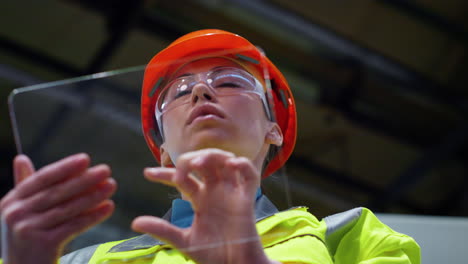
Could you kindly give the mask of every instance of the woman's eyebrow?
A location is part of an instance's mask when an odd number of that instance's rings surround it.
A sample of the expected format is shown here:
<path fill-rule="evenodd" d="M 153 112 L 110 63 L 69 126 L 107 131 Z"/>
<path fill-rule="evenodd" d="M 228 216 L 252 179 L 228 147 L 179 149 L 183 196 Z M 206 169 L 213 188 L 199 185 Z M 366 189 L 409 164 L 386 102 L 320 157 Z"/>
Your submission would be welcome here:
<path fill-rule="evenodd" d="M 181 75 L 177 75 L 173 78 L 175 79 L 183 77 L 192 76 L 196 74 L 189 72 L 186 73 L 180 74 Z M 216 66 L 212 68 L 208 71 L 215 71 L 219 69 L 221 69 L 227 67 L 234 67 L 232 66 Z"/>
<path fill-rule="evenodd" d="M 211 71 L 216 70 L 218 69 L 228 67 L 226 66 L 218 66 L 211 68 L 210 72 Z"/>
<path fill-rule="evenodd" d="M 212 68 L 211 67 L 210 71 L 216 73 L 220 72 L 221 71 L 225 68 L 234 68 L 240 70 L 236 67 L 230 66 L 217 66 Z"/>

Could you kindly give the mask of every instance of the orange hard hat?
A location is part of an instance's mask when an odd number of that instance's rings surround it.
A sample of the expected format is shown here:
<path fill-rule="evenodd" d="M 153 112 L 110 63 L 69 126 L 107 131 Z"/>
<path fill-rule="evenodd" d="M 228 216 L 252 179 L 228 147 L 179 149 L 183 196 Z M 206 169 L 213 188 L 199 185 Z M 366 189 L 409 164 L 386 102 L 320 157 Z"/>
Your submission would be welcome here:
<path fill-rule="evenodd" d="M 276 122 L 282 130 L 284 139 L 282 145 L 264 168 L 262 177 L 268 176 L 283 166 L 293 151 L 296 139 L 297 123 L 294 99 L 286 80 L 282 74 L 272 62 L 265 56 L 263 52 L 243 37 L 226 31 L 214 29 L 207 29 L 189 33 L 177 39 L 166 48 L 155 55 L 148 64 L 145 70 L 142 90 L 141 113 L 144 137 L 155 158 L 160 162 L 160 152 L 159 147 L 163 141 L 162 133 L 158 127 L 155 116 L 155 104 L 162 87 L 172 73 L 183 63 L 205 55 L 217 55 L 243 61 L 252 65 L 257 68 L 258 72 L 263 73 L 266 69 L 271 82 L 270 107 Z"/>

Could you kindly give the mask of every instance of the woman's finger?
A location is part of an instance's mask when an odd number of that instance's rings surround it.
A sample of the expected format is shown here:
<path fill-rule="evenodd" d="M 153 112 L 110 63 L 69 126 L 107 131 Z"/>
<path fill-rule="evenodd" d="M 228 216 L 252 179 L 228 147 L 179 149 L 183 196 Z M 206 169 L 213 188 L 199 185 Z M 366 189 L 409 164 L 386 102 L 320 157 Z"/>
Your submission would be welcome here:
<path fill-rule="evenodd" d="M 144 172 L 146 178 L 152 181 L 161 183 L 177 188 L 177 190 L 186 196 L 189 197 L 195 192 L 199 190 L 202 184 L 195 178 L 189 174 L 190 173 L 185 174 L 185 170 L 180 170 L 180 168 L 175 169 L 173 168 L 147 168 Z"/>
<path fill-rule="evenodd" d="M 26 206 L 30 207 L 32 212 L 40 212 L 45 210 L 70 199 L 71 198 L 92 188 L 107 179 L 111 174 L 110 168 L 106 165 L 99 165 L 86 170 L 86 172 L 79 176 L 71 178 L 65 181 L 54 185 L 47 189 L 43 190 L 29 198 L 26 198 Z"/>
<path fill-rule="evenodd" d="M 18 185 L 16 192 L 17 198 L 24 198 L 36 193 L 56 183 L 64 180 L 67 178 L 76 176 L 81 174 L 88 168 L 90 161 L 89 156 L 85 154 L 76 154 L 78 155 L 73 155 L 59 161 L 46 166 L 35 173 L 32 176 L 25 179 L 19 187 Z"/>
<path fill-rule="evenodd" d="M 110 197 L 116 191 L 116 183 L 111 177 L 95 188 L 63 203 L 51 208 L 45 212 L 36 215 L 33 225 L 43 229 L 49 229 L 54 228 L 64 222 L 73 221 L 74 218 L 83 213 L 97 206 Z"/>
<path fill-rule="evenodd" d="M 226 161 L 223 168 L 222 169 L 222 173 L 223 181 L 233 188 L 238 187 L 241 181 L 240 178 L 241 176 L 236 164 L 231 162 L 237 158 L 232 158 L 227 160 Z"/>
<path fill-rule="evenodd" d="M 170 244 L 179 249 L 185 248 L 184 233 L 188 230 L 179 228 L 160 218 L 151 216 L 140 216 L 133 220 L 132 225 L 132 229 L 137 232 L 149 234 L 156 237 L 161 240 Z"/>
<path fill-rule="evenodd" d="M 181 156 L 177 162 L 177 168 L 182 170 L 184 172 L 195 172 L 200 179 L 207 185 L 218 182 L 222 179 L 222 170 L 227 159 L 235 157 L 233 153 L 228 152 L 217 149 L 204 149 L 202 150 L 188 153 Z"/>
<path fill-rule="evenodd" d="M 33 165 L 30 159 L 25 155 L 20 155 L 16 156 L 13 162 L 14 173 L 15 185 L 17 185 L 25 179 L 35 172 L 34 166 Z"/>
<path fill-rule="evenodd" d="M 6 208 L 10 204 L 16 201 L 24 199 L 37 193 L 55 183 L 62 181 L 68 177 L 81 174 L 89 166 L 89 156 L 85 154 L 76 154 L 44 167 L 40 170 L 29 175 L 30 171 L 34 171 L 32 164 L 26 156 L 20 154 L 14 162 L 15 177 L 17 180 L 17 186 L 11 191 L 3 197 L 0 203 L 0 209 Z"/>
<path fill-rule="evenodd" d="M 83 232 L 92 227 L 98 224 L 106 219 L 111 215 L 114 210 L 115 206 L 113 200 L 105 200 L 97 206 L 87 211 L 82 213 L 71 220 L 63 223 L 51 230 L 46 231 L 54 238 L 58 241 L 66 242 L 72 239 L 76 235 Z"/>
<path fill-rule="evenodd" d="M 169 168 L 157 167 L 155 168 L 145 168 L 143 173 L 146 179 L 150 180 L 149 181 L 161 183 L 170 186 L 175 187 L 174 179 L 175 169 L 173 168 Z"/>
<path fill-rule="evenodd" d="M 255 190 L 260 184 L 260 172 L 255 168 L 250 160 L 244 157 L 238 157 L 230 159 L 228 162 L 228 167 L 233 168 L 233 169 L 238 172 L 237 176 L 238 184 L 245 186 L 249 188 L 249 190 Z"/>

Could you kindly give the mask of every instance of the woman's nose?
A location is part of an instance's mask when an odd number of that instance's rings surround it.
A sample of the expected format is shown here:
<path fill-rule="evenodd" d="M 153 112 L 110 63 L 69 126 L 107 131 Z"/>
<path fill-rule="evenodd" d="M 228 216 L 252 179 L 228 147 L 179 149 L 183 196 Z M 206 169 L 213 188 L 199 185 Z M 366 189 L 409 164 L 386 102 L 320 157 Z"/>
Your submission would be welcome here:
<path fill-rule="evenodd" d="M 199 82 L 193 86 L 192 92 L 191 94 L 192 98 L 192 103 L 194 104 L 198 102 L 200 100 L 214 101 L 215 99 L 215 95 L 213 89 L 208 86 L 205 82 Z"/>

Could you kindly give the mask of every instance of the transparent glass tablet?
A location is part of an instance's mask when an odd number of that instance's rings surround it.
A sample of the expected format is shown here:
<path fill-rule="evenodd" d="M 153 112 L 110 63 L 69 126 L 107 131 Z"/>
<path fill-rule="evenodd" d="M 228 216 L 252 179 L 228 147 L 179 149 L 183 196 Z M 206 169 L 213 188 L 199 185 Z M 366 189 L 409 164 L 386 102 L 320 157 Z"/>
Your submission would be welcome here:
<path fill-rule="evenodd" d="M 141 234 L 131 231 L 130 224 L 135 217 L 142 215 L 152 215 L 162 217 L 171 206 L 171 201 L 179 195 L 174 188 L 159 184 L 148 182 L 143 176 L 143 168 L 159 166 L 148 147 L 142 134 L 140 110 L 141 90 L 145 67 L 139 66 L 130 68 L 106 72 L 60 81 L 20 88 L 13 91 L 9 99 L 10 111 L 17 150 L 29 156 L 37 169 L 72 154 L 84 152 L 89 154 L 93 164 L 107 163 L 112 168 L 112 175 L 118 183 L 118 189 L 113 198 L 116 204 L 115 213 L 106 221 L 74 239 L 67 248 L 68 252 L 91 245 L 134 237 Z M 282 210 L 292 207 L 286 171 L 282 169 L 262 182 L 263 192 Z M 100 263 L 139 262 L 135 260 L 109 259 Z M 212 54 L 213 57 L 224 57 L 234 52 L 231 51 L 218 52 Z M 174 61 L 169 67 L 179 67 L 187 61 Z M 267 69 L 263 65 L 263 79 L 269 80 Z M 230 241 L 234 243 L 248 242 L 259 237 L 253 237 L 240 241 Z M 144 258 L 151 258 L 155 253 L 149 252 Z M 271 98 L 266 98 L 269 104 L 273 104 Z M 235 54 L 242 54 L 242 50 L 237 50 Z M 267 80 L 266 89 L 271 89 Z M 242 63 L 252 63 L 246 60 Z M 220 245 L 205 245 L 216 247 Z M 265 62 L 259 61 L 260 66 Z"/>
<path fill-rule="evenodd" d="M 140 115 L 140 89 L 144 66 L 101 73 L 55 82 L 15 89 L 9 98 L 11 119 L 18 152 L 29 156 L 37 169 L 70 155 L 82 152 L 89 153 L 93 165 L 105 163 L 111 167 L 113 176 L 116 180 L 119 187 L 114 197 L 117 206 L 114 214 L 109 220 L 76 239 L 70 245 L 73 249 L 92 244 L 120 239 L 137 234 L 130 231 L 129 224 L 134 217 L 143 213 L 159 215 L 163 214 L 170 204 L 170 199 L 164 195 L 153 195 L 171 192 L 169 188 L 159 184 L 149 185 L 142 175 L 143 167 L 159 166 L 151 155 L 141 134 Z"/>

